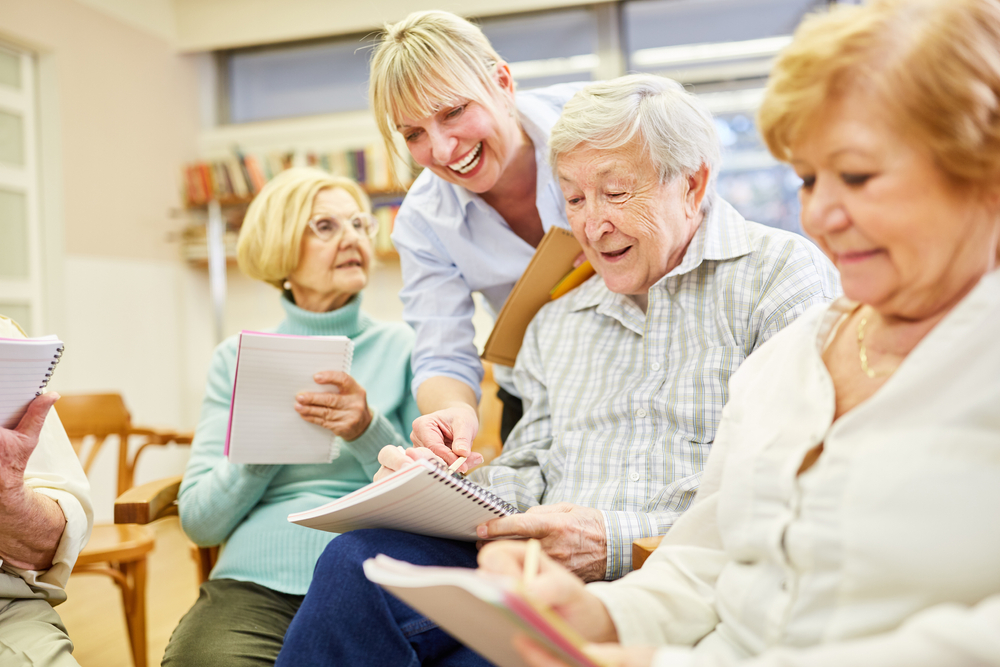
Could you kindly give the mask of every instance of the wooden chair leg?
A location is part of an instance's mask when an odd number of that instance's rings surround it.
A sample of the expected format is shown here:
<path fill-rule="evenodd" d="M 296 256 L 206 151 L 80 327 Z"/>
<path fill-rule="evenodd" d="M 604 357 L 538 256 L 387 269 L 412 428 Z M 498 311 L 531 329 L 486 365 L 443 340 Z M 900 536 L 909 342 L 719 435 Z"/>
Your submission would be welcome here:
<path fill-rule="evenodd" d="M 146 557 L 129 563 L 122 563 L 120 567 L 128 583 L 127 590 L 123 587 L 122 592 L 126 615 L 126 623 L 135 667 L 147 667 L 146 604 L 145 598 L 146 586 Z"/>

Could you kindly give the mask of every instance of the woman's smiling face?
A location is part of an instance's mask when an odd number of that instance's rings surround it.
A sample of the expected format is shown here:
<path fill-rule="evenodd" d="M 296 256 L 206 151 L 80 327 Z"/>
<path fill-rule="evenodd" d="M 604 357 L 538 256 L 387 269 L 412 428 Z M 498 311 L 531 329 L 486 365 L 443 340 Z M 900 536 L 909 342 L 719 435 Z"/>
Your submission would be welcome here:
<path fill-rule="evenodd" d="M 514 113 L 505 113 L 506 108 L 513 109 L 513 81 L 505 64 L 501 63 L 498 67 L 493 104 L 498 113 L 480 101 L 464 99 L 442 102 L 441 107 L 429 116 L 422 118 L 401 117 L 397 121 L 397 127 L 416 163 L 430 170 L 444 180 L 480 194 L 490 191 L 497 183 L 512 160 L 521 134 L 521 129 Z"/>
<path fill-rule="evenodd" d="M 839 269 L 846 296 L 869 305 L 886 314 L 912 319 L 925 317 L 959 300 L 988 269 L 996 252 L 997 221 L 984 197 L 949 180 L 928 154 L 907 141 L 884 115 L 875 95 L 859 90 L 834 99 L 809 125 L 812 129 L 792 145 L 792 165 L 803 180 L 801 194 L 803 230 L 812 237 Z"/>

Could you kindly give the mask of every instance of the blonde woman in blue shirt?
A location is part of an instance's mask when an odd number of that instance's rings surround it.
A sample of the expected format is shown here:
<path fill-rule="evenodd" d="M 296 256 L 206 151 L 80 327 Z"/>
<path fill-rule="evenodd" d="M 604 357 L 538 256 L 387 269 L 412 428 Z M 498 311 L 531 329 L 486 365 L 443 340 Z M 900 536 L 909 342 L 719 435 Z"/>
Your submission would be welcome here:
<path fill-rule="evenodd" d="M 399 131 L 413 160 L 425 169 L 411 187 L 396 217 L 392 239 L 400 255 L 404 282 L 404 317 L 418 334 L 413 356 L 413 389 L 423 417 L 413 422 L 413 444 L 431 447 L 448 461 L 467 453 L 478 428 L 478 402 L 483 371 L 473 339 L 473 292 L 481 293 L 490 311 L 498 311 L 527 265 L 544 233 L 553 226 L 568 228 L 560 191 L 545 160 L 549 131 L 579 84 L 564 84 L 518 94 L 509 68 L 477 26 L 445 11 L 416 12 L 388 27 L 371 63 L 371 103 L 381 134 L 391 152 L 397 150 L 393 135 Z M 508 367 L 494 369 L 504 406 L 504 436 L 520 416 L 520 399 L 516 394 Z M 479 455 L 473 455 L 466 467 L 478 463 Z"/>

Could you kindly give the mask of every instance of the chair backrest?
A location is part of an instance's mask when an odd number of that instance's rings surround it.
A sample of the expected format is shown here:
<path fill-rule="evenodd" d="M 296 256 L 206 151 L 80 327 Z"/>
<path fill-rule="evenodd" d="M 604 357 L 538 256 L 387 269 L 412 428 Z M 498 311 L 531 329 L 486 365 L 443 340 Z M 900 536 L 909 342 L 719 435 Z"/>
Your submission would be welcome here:
<path fill-rule="evenodd" d="M 120 394 L 114 393 L 62 395 L 54 407 L 78 455 L 81 456 L 84 439 L 92 435 L 95 439 L 83 462 L 84 471 L 88 473 L 98 453 L 109 435 L 116 435 L 119 440 L 118 463 L 118 496 L 131 486 L 132 472 L 128 457 L 128 438 L 131 431 L 131 417 Z"/>

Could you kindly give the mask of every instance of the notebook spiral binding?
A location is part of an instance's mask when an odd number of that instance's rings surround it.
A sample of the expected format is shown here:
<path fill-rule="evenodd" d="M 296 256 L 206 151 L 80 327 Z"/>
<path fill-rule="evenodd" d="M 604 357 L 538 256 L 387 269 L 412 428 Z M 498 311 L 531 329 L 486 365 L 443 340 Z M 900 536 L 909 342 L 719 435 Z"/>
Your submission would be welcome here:
<path fill-rule="evenodd" d="M 439 462 L 435 462 L 429 470 L 446 484 L 457 490 L 464 495 L 473 499 L 480 505 L 490 510 L 498 516 L 506 516 L 520 513 L 519 509 L 498 496 L 468 479 L 462 479 L 455 477 Z"/>
<path fill-rule="evenodd" d="M 64 350 L 64 345 L 60 345 L 56 350 L 52 360 L 35 395 L 36 397 L 40 396 L 42 392 L 48 384 L 53 374 L 54 369 L 59 362 Z"/>

